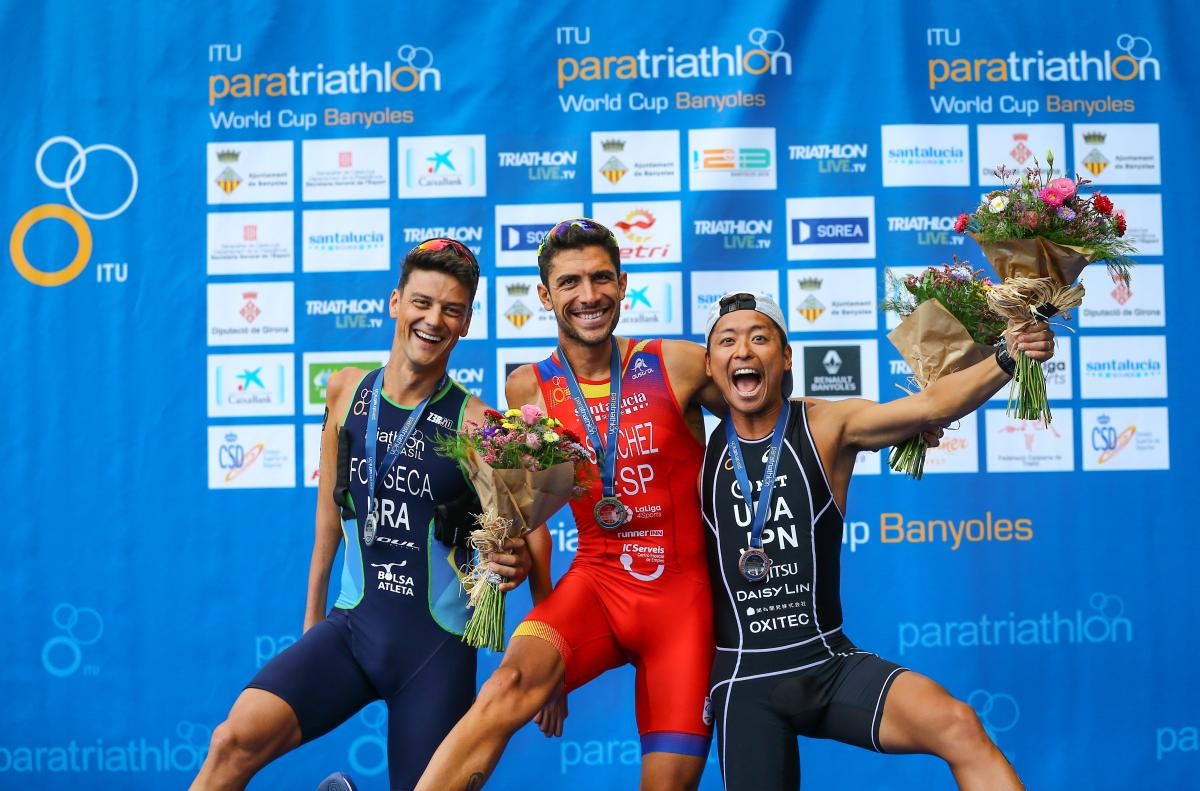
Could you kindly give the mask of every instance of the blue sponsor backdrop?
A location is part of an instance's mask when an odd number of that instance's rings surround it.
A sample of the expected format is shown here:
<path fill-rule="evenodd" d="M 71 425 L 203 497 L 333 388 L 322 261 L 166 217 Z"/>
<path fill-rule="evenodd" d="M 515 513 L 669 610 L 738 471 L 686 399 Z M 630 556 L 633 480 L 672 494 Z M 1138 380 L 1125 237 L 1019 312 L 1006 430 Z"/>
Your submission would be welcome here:
<path fill-rule="evenodd" d="M 506 366 L 549 344 L 531 285 L 533 255 L 527 235 L 556 218 L 559 207 L 499 212 L 496 205 L 575 204 L 616 224 L 641 296 L 627 300 L 628 330 L 693 336 L 693 303 L 705 303 L 748 271 L 782 296 L 796 340 L 844 348 L 850 392 L 892 399 L 905 373 L 876 308 L 885 268 L 982 257 L 948 226 L 987 189 L 982 171 L 1055 148 L 1059 164 L 1088 169 L 1127 214 L 1147 274 L 1126 293 L 1099 276 L 1055 372 L 1055 424 L 1047 431 L 980 411 L 930 467 L 961 471 L 909 482 L 868 456 L 851 492 L 843 560 L 847 632 L 861 645 L 931 676 L 972 705 L 1031 788 L 1181 787 L 1197 775 L 1195 536 L 1195 416 L 1182 395 L 1195 385 L 1182 333 L 1191 291 L 1176 262 L 1186 244 L 1197 73 L 1187 37 L 1197 13 L 1186 3 L 958 6 L 942 3 L 691 3 L 686 11 L 640 5 L 326 3 L 305 11 L 271 0 L 224 8 L 194 4 L 0 4 L 0 38 L 6 58 L 2 223 L 11 245 L 0 275 L 10 402 L 2 443 L 1 636 L 0 787 L 183 788 L 241 685 L 300 633 L 315 497 L 309 453 L 327 371 L 391 344 L 384 300 L 396 275 L 378 267 L 443 228 L 478 249 L 487 280 L 474 327 L 451 361 L 463 381 L 493 403 Z M 573 695 L 564 739 L 547 742 L 530 727 L 517 734 L 493 781 L 494 787 L 634 788 L 639 768 L 630 671 L 619 669 Z M 333 768 L 349 769 L 366 789 L 384 788 L 384 716 L 378 705 L 262 772 L 256 788 L 307 788 Z M 802 742 L 806 787 L 950 788 L 949 773 L 933 758 L 879 756 L 832 743 Z M 567 516 L 554 526 L 556 574 L 570 564 L 576 534 Z M 256 382 L 253 361 L 208 356 L 282 354 Z M 525 590 L 510 597 L 510 627 L 529 607 Z M 869 267 L 873 293 L 840 276 Z M 714 760 L 703 787 L 720 787 Z"/>

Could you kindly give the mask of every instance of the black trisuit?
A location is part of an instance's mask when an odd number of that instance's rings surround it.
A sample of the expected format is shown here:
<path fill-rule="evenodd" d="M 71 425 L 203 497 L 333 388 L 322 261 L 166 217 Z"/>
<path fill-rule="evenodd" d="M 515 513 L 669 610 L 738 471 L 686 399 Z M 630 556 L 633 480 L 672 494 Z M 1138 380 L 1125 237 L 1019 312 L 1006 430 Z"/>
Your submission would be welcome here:
<path fill-rule="evenodd" d="M 728 791 L 791 791 L 800 787 L 798 735 L 832 739 L 880 752 L 879 729 L 885 699 L 892 682 L 905 669 L 858 648 L 843 634 L 839 586 L 843 515 L 835 502 L 808 426 L 806 405 L 797 400 L 792 407 L 777 468 L 776 483 L 762 539 L 773 564 L 768 581 L 750 583 L 737 570 L 741 550 L 749 545 L 751 519 L 728 454 L 723 423 L 711 434 L 702 472 L 702 502 L 712 583 L 717 650 L 710 681 L 710 705 L 716 728 L 723 778 Z M 749 479 L 757 497 L 772 437 L 740 441 Z"/>

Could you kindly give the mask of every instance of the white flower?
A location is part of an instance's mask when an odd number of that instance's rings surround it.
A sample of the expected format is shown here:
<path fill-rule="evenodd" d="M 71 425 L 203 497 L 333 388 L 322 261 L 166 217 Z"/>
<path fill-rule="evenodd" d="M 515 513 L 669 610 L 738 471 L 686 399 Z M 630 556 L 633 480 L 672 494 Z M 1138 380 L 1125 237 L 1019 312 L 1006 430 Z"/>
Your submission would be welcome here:
<path fill-rule="evenodd" d="M 1002 195 L 992 198 L 988 205 L 990 213 L 1000 213 L 1008 206 L 1009 200 L 1007 196 Z"/>

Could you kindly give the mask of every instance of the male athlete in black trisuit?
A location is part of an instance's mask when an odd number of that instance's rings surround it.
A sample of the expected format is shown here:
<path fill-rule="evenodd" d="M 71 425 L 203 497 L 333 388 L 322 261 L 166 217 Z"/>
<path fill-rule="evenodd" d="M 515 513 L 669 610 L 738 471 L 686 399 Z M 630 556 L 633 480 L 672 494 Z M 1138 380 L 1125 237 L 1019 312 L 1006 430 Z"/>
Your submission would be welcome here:
<path fill-rule="evenodd" d="M 717 644 L 710 693 L 724 783 L 729 791 L 770 791 L 800 788 L 798 735 L 832 739 L 880 752 L 936 754 L 947 761 L 961 789 L 1021 789 L 1016 773 L 987 736 L 973 710 L 931 680 L 857 648 L 842 631 L 839 560 L 846 495 L 857 452 L 885 448 L 920 432 L 936 431 L 980 406 L 1010 380 L 1012 363 L 1005 350 L 914 395 L 884 404 L 858 399 L 830 402 L 811 399 L 785 400 L 781 393 L 790 390 L 791 358 L 782 311 L 768 296 L 733 292 L 712 307 L 707 325 L 708 372 L 730 406 L 730 415 L 709 438 L 701 480 Z M 1008 346 L 1042 362 L 1052 356 L 1053 334 L 1046 329 L 1007 338 Z M 752 503 L 742 496 L 750 488 Z"/>

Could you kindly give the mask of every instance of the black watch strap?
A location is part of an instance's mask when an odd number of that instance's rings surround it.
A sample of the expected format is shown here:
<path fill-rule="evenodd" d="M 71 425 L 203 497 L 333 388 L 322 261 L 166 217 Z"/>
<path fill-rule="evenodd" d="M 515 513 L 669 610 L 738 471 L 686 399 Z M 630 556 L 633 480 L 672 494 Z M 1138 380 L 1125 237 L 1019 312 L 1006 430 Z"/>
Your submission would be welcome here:
<path fill-rule="evenodd" d="M 999 366 L 1007 375 L 1011 377 L 1015 376 L 1016 368 L 1017 364 L 1015 359 L 1009 355 L 1005 338 L 1002 335 L 996 344 L 996 349 L 995 358 Z"/>

